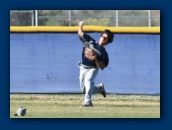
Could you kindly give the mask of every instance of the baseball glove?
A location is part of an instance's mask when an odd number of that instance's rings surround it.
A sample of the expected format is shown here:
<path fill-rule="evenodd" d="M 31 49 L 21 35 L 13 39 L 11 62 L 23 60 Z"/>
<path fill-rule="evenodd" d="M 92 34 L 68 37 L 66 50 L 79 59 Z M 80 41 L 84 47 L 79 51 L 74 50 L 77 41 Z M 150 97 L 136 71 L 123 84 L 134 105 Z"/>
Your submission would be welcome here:
<path fill-rule="evenodd" d="M 94 60 L 96 56 L 96 54 L 93 48 L 87 47 L 85 47 L 84 52 L 84 56 L 91 60 Z"/>

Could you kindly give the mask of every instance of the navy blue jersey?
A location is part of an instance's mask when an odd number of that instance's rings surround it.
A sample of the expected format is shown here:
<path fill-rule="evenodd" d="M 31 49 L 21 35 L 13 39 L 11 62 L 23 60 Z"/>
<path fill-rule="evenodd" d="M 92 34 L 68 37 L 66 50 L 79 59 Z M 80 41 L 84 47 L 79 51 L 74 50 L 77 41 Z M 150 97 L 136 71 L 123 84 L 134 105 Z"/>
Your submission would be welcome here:
<path fill-rule="evenodd" d="M 97 59 L 101 62 L 103 62 L 105 65 L 106 68 L 109 62 L 108 54 L 107 53 L 104 47 L 101 47 L 98 43 L 98 42 L 88 35 L 84 33 L 84 35 L 80 38 L 84 45 L 83 48 L 82 59 L 82 63 L 83 65 L 96 67 L 97 66 L 94 60 L 90 60 L 84 56 L 84 51 L 85 47 L 89 46 L 90 47 L 94 49 L 97 55 Z"/>

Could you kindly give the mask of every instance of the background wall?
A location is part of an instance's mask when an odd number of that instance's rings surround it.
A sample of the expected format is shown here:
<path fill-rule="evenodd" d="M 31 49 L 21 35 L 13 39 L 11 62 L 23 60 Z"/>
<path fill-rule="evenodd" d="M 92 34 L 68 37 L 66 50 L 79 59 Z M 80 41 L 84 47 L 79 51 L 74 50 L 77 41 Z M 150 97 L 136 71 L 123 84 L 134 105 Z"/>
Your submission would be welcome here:
<path fill-rule="evenodd" d="M 11 33 L 10 36 L 10 93 L 80 93 L 79 80 L 79 68 L 77 67 L 77 63 L 81 58 L 82 44 L 78 37 L 77 33 Z M 109 66 L 105 69 L 103 71 L 99 70 L 99 74 L 95 80 L 95 84 L 102 82 L 104 83 L 106 87 L 107 93 L 132 94 L 160 94 L 160 34 L 115 34 L 114 42 L 105 47 L 109 55 L 110 61 Z M 87 33 L 97 40 L 98 40 L 100 35 L 99 33 Z"/>

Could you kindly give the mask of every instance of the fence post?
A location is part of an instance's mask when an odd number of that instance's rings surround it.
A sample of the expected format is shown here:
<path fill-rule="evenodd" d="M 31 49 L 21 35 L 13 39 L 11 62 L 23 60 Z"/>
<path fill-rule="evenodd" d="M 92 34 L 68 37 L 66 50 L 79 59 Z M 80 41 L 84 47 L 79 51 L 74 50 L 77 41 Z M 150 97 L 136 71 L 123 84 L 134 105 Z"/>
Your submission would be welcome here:
<path fill-rule="evenodd" d="M 35 26 L 38 26 L 38 10 L 35 10 Z"/>
<path fill-rule="evenodd" d="M 118 10 L 116 10 L 116 27 L 118 27 Z"/>
<path fill-rule="evenodd" d="M 148 24 L 150 28 L 151 26 L 151 13 L 149 9 L 148 11 Z"/>

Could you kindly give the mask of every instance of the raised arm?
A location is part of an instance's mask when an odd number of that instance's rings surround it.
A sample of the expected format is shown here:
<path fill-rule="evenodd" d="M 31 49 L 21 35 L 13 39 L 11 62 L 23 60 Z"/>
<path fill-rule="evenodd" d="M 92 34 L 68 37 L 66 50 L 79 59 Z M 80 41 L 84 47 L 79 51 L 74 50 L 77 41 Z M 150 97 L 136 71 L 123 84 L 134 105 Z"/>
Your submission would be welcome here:
<path fill-rule="evenodd" d="M 79 21 L 78 26 L 79 24 L 78 30 L 78 34 L 81 38 L 83 36 L 84 32 L 83 33 L 83 28 L 84 22 L 83 21 Z"/>

